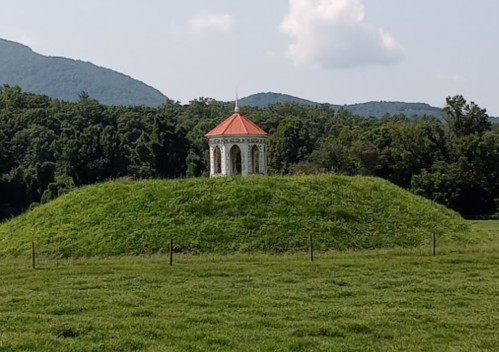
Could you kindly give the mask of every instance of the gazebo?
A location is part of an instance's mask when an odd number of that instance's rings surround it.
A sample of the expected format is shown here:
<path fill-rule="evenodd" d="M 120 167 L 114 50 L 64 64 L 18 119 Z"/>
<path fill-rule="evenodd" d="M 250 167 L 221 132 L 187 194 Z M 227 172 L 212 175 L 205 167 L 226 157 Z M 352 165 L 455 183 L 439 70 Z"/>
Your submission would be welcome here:
<path fill-rule="evenodd" d="M 238 102 L 236 101 L 235 113 L 211 131 L 204 136 L 209 139 L 210 151 L 210 176 L 215 177 L 241 175 L 244 177 L 253 176 L 268 176 L 267 155 L 267 147 L 268 133 L 240 113 Z"/>

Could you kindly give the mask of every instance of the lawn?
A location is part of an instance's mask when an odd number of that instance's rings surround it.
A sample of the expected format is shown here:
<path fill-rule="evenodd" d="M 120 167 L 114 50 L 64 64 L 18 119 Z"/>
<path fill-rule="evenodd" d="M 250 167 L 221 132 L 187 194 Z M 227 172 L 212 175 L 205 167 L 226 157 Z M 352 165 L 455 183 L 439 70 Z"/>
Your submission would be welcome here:
<path fill-rule="evenodd" d="M 163 256 L 64 260 L 40 259 L 37 271 L 30 270 L 30 258 L 0 258 L 0 351 L 313 351 L 499 351 L 499 222 L 474 223 L 493 238 L 481 244 L 439 246 L 437 258 L 431 257 L 431 248 L 405 249 L 317 254 L 315 263 L 308 262 L 306 252 L 290 255 L 176 256 L 174 268 L 169 267 L 168 258 Z"/>

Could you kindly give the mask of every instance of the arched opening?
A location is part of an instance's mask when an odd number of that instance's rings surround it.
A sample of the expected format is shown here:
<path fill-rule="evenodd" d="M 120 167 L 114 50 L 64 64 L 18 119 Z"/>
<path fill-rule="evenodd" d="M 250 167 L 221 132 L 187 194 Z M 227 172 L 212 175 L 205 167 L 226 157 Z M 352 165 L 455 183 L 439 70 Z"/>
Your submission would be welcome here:
<path fill-rule="evenodd" d="M 260 151 L 259 147 L 255 145 L 251 150 L 252 170 L 252 174 L 260 174 Z"/>
<path fill-rule="evenodd" d="M 231 175 L 241 175 L 242 173 L 242 157 L 240 148 L 236 145 L 234 145 L 231 149 L 230 154 L 231 168 Z"/>
<path fill-rule="evenodd" d="M 221 151 L 219 147 L 217 146 L 214 151 L 214 163 L 215 161 L 214 168 L 214 174 L 221 174 L 222 172 L 222 164 Z"/>

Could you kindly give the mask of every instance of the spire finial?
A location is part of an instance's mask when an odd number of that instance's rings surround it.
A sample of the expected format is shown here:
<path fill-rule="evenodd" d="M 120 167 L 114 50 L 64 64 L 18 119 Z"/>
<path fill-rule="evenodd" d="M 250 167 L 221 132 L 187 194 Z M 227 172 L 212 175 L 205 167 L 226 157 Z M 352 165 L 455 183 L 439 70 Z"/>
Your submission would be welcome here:
<path fill-rule="evenodd" d="M 239 103 L 238 92 L 236 88 L 236 94 L 235 109 L 235 113 L 239 113 L 240 112 Z"/>

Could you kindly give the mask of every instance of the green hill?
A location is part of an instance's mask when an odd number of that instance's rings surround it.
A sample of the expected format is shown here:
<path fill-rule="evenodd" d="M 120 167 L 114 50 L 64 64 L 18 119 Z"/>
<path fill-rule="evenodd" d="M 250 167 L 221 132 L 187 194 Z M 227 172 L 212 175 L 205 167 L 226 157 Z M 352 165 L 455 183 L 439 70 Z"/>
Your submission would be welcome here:
<path fill-rule="evenodd" d="M 45 57 L 34 52 L 29 48 L 20 44 L 0 39 L 0 85 L 18 85 L 25 91 L 42 94 L 62 100 L 76 101 L 81 92 L 85 91 L 92 97 L 105 104 L 122 105 L 144 105 L 154 107 L 158 106 L 165 102 L 167 98 L 159 91 L 145 84 L 130 77 L 112 70 L 96 66 L 90 63 L 57 57 Z"/>
<path fill-rule="evenodd" d="M 430 116 L 441 117 L 441 109 L 433 107 L 427 104 L 423 103 L 387 102 L 370 102 L 350 105 L 343 106 L 348 110 L 354 114 L 362 116 L 381 118 L 387 114 L 393 115 L 402 114 L 410 118 L 417 116 L 429 115 Z"/>
<path fill-rule="evenodd" d="M 428 115 L 432 115 L 437 117 L 441 117 L 439 109 L 423 103 L 386 102 L 370 102 L 358 104 L 348 105 L 341 106 L 349 111 L 360 116 L 381 118 L 387 114 L 394 115 L 399 114 L 403 114 L 409 117 Z M 320 105 L 318 103 L 284 94 L 268 92 L 270 93 L 260 93 L 241 99 L 240 104 L 262 108 L 277 103 L 291 102 L 310 105 Z M 339 109 L 340 105 L 329 104 L 333 109 Z"/>
<path fill-rule="evenodd" d="M 284 94 L 278 93 L 269 92 L 267 93 L 260 93 L 256 94 L 240 99 L 240 105 L 245 106 L 250 106 L 254 107 L 263 108 L 273 104 L 291 102 L 300 104 L 313 105 L 319 105 L 319 103 Z"/>
<path fill-rule="evenodd" d="M 433 231 L 437 233 L 441 242 L 463 238 L 467 226 L 462 218 L 452 211 L 401 189 L 384 180 L 374 178 L 333 176 L 307 176 L 303 177 L 288 177 L 168 180 L 164 181 L 117 181 L 81 188 L 0 225 L 0 255 L 29 253 L 30 243 L 35 240 L 40 253 L 60 257 L 132 254 L 166 251 L 170 237 L 174 239 L 176 251 L 195 253 L 213 252 L 217 253 L 259 251 L 276 253 L 307 249 L 308 234 L 314 234 L 317 248 L 322 250 L 369 249 L 396 246 L 412 247 L 430 243 Z"/>

